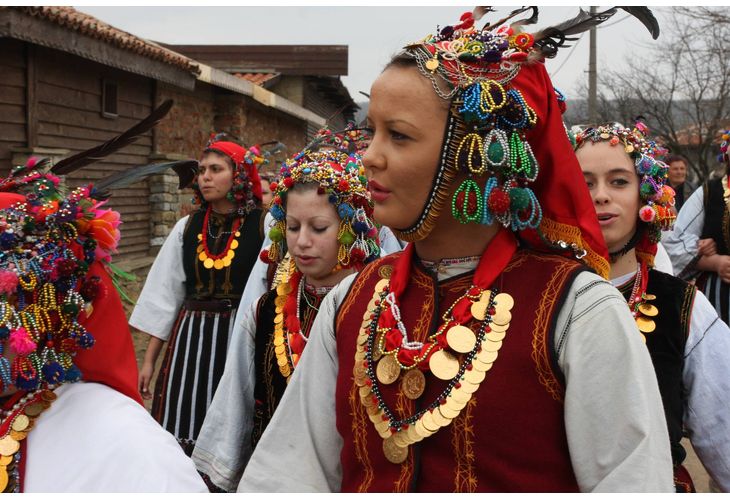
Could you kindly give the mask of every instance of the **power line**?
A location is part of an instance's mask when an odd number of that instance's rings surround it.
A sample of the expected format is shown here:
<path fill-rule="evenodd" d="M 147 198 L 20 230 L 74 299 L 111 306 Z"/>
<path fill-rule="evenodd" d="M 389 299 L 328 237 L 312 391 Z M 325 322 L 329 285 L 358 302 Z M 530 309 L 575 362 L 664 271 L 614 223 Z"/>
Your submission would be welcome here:
<path fill-rule="evenodd" d="M 555 76 L 563 67 L 566 64 L 577 47 L 582 39 L 585 32 L 583 32 L 573 46 L 568 54 L 566 58 L 563 62 L 550 76 L 552 80 Z"/>

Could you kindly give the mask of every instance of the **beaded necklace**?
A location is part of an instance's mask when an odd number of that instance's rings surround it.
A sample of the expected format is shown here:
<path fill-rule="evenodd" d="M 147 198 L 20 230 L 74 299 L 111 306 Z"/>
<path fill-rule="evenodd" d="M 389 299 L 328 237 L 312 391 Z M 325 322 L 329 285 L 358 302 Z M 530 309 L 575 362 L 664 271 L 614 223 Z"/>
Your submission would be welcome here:
<path fill-rule="evenodd" d="M 50 386 L 46 388 L 25 394 L 21 392 L 14 394 L 6 404 L 11 404 L 15 401 L 11 408 L 3 411 L 0 426 L 0 492 L 7 493 L 19 493 L 21 484 L 20 475 L 21 443 L 32 429 L 35 421 L 44 411 L 50 408 L 51 404 L 57 397 Z"/>
<path fill-rule="evenodd" d="M 230 232 L 228 232 L 229 236 L 227 243 L 221 252 L 213 255 L 208 246 L 208 240 L 210 233 L 209 222 L 212 209 L 209 205 L 206 211 L 201 232 L 196 236 L 200 243 L 197 248 L 198 259 L 203 262 L 203 266 L 207 269 L 215 268 L 216 270 L 220 270 L 231 265 L 232 261 L 235 256 L 235 250 L 240 246 L 236 238 L 241 236 L 239 229 L 241 225 L 241 221 L 239 217 L 233 222 L 233 226 Z"/>
<path fill-rule="evenodd" d="M 386 458 L 393 463 L 401 463 L 407 458 L 409 445 L 430 436 L 456 418 L 478 388 L 496 359 L 509 326 L 514 301 L 510 295 L 489 288 L 494 280 L 503 270 L 516 250 L 516 241 L 511 233 L 502 228 L 487 247 L 474 274 L 472 286 L 444 312 L 440 326 L 422 342 L 411 340 L 401 318 L 398 302 L 409 282 L 410 268 L 414 253 L 414 244 L 409 245 L 393 266 L 393 273 L 389 279 L 382 279 L 376 284 L 372 299 L 366 309 L 357 343 L 353 373 L 361 401 L 377 431 L 384 440 L 383 449 Z M 379 384 L 388 385 L 401 379 L 400 390 L 409 399 L 419 399 L 425 388 L 427 371 L 448 383 L 440 395 L 424 408 L 400 420 L 384 400 Z M 475 330 L 466 326 L 473 321 L 479 322 Z"/>
<path fill-rule="evenodd" d="M 305 280 L 301 272 L 294 267 L 293 261 L 291 261 L 291 268 L 289 276 L 282 276 L 281 281 L 276 287 L 274 330 L 274 348 L 280 373 L 288 382 L 299 361 L 308 340 L 308 333 L 303 332 L 301 322 L 303 318 L 301 306 L 303 295 L 308 308 L 317 312 L 317 308 L 310 304 L 305 294 Z M 320 290 L 326 293 L 330 288 Z"/>

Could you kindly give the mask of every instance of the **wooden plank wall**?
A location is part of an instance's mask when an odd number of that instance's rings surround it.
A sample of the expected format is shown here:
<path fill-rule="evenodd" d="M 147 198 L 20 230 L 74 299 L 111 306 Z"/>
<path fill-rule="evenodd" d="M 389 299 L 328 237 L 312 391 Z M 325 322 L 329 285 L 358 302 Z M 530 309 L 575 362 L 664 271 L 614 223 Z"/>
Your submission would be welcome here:
<path fill-rule="evenodd" d="M 0 38 L 0 175 L 6 176 L 12 166 L 11 161 L 12 153 L 10 147 L 24 147 L 27 141 L 25 124 L 26 100 L 25 94 L 26 80 L 26 63 L 23 43 L 9 38 Z"/>
<path fill-rule="evenodd" d="M 152 110 L 153 80 L 101 65 L 66 53 L 41 47 L 36 47 L 36 60 L 37 138 L 39 147 L 68 149 L 73 153 L 95 146 L 123 131 L 147 115 Z M 150 219 L 149 186 L 146 180 L 124 189 L 116 190 L 108 205 L 121 213 L 123 222 L 121 229 L 122 235 L 119 258 L 129 259 L 148 255 L 150 239 Z M 152 138 L 150 132 L 136 142 L 104 160 L 70 175 L 67 180 L 71 187 L 105 177 L 110 174 L 133 166 L 146 164 L 152 151 Z M 102 78 L 112 79 L 118 83 L 118 117 L 110 119 L 101 115 Z"/>

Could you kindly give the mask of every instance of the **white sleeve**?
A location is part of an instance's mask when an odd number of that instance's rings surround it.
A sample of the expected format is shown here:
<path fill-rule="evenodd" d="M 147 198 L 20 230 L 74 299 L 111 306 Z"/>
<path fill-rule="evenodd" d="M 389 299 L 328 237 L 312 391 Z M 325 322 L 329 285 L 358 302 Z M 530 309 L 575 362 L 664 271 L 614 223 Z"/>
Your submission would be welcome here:
<path fill-rule="evenodd" d="M 178 221 L 165 241 L 158 254 L 147 276 L 144 286 L 129 320 L 129 324 L 137 329 L 167 342 L 185 296 L 185 282 L 186 278 L 183 266 L 183 232 L 189 216 L 186 216 Z"/>
<path fill-rule="evenodd" d="M 336 313 L 356 275 L 350 275 L 344 279 L 325 297 L 312 327 L 307 346 L 273 417 L 252 455 L 238 488 L 238 492 L 339 492 L 342 477 L 340 458 L 342 439 L 336 428 L 335 396 L 338 370 L 338 361 L 334 327 Z"/>
<path fill-rule="evenodd" d="M 124 395 L 102 384 L 80 382 L 61 386 L 55 391 L 58 397 L 47 411 L 40 415 L 28 437 L 28 449 L 25 482 L 25 492 L 61 493 L 116 493 L 189 492 L 206 493 L 208 489 L 197 472 L 191 459 L 187 457 L 173 436 L 159 425 L 141 405 Z"/>
<path fill-rule="evenodd" d="M 657 270 L 669 275 L 674 275 L 673 268 L 671 261 L 662 243 L 657 243 L 657 252 L 654 259 L 654 268 Z"/>
<path fill-rule="evenodd" d="M 399 241 L 392 232 L 387 226 L 381 226 L 379 233 L 381 252 L 380 258 L 385 256 L 402 250 L 403 248 Z"/>
<path fill-rule="evenodd" d="M 261 296 L 268 291 L 269 284 L 267 278 L 268 264 L 257 258 L 255 263 L 250 273 L 239 304 L 234 329 L 239 326 L 243 318 L 243 314 L 248 310 L 250 305 L 256 303 Z M 273 216 L 267 211 L 264 222 L 264 239 L 260 250 L 268 248 L 272 242 L 269 236 L 269 231 L 275 222 Z"/>
<path fill-rule="evenodd" d="M 566 379 L 565 410 L 565 425 L 572 464 L 580 490 L 584 492 L 674 492 L 673 472 L 668 433 L 660 393 L 650 357 L 624 299 L 611 284 L 591 273 L 581 273 L 572 285 L 556 325 L 555 345 L 559 365 Z"/>
<path fill-rule="evenodd" d="M 689 336 L 686 343 L 683 376 L 684 389 L 687 395 L 684 418 L 684 423 L 694 449 L 705 468 L 724 492 L 730 492 L 730 416 L 728 412 L 728 401 L 730 401 L 730 329 L 718 316 L 716 311 L 705 296 L 698 290 L 693 304 Z"/>
<path fill-rule="evenodd" d="M 693 271 L 693 267 L 696 259 L 698 242 L 702 233 L 704 222 L 704 197 L 703 188 L 699 187 L 686 201 L 679 212 L 673 231 L 666 236 L 661 242 L 669 255 L 676 276 L 684 276 Z"/>
<path fill-rule="evenodd" d="M 256 304 L 251 304 L 246 310 L 240 326 L 239 335 L 232 340 L 229 346 L 224 371 L 211 404 L 208 409 L 193 452 L 192 458 L 199 470 L 208 475 L 214 484 L 227 491 L 235 490 L 251 454 L 254 405 L 255 365 Z"/>

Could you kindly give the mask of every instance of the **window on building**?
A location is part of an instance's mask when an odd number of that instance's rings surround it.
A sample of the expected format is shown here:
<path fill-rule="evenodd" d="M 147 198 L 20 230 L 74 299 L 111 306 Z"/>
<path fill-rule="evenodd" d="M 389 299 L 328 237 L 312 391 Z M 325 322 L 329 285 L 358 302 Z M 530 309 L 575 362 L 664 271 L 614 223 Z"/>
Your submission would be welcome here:
<path fill-rule="evenodd" d="M 118 86 L 117 82 L 106 80 L 102 80 L 102 116 L 109 118 L 114 118 L 118 117 Z"/>

